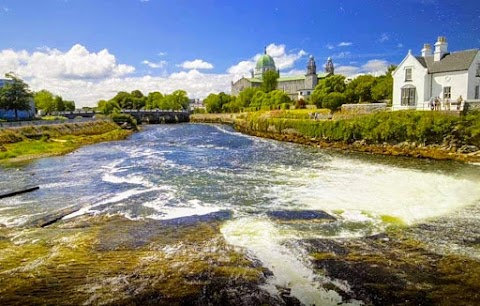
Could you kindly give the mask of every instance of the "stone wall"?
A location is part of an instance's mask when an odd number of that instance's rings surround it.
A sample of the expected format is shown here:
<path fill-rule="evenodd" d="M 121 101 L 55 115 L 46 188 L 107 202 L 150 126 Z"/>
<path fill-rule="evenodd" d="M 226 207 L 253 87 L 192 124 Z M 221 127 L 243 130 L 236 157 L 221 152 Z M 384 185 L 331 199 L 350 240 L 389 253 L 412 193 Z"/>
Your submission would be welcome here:
<path fill-rule="evenodd" d="M 342 113 L 343 111 L 350 112 L 355 112 L 368 113 L 381 110 L 386 110 L 387 108 L 387 104 L 385 103 L 369 103 L 367 104 L 343 104 L 341 107 Z"/>
<path fill-rule="evenodd" d="M 296 97 L 298 93 L 297 93 L 300 89 L 304 89 L 305 85 L 305 79 L 301 79 L 299 80 L 279 81 L 277 85 L 277 89 L 283 91 L 289 95 L 293 95 Z"/>

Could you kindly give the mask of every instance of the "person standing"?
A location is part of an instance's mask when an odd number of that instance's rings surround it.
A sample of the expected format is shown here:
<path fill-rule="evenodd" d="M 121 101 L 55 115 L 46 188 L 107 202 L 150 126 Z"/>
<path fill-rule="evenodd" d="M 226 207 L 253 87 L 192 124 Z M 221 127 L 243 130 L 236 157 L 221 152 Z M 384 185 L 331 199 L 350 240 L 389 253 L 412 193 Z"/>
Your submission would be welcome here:
<path fill-rule="evenodd" d="M 457 110 L 460 110 L 461 108 L 462 102 L 463 104 L 463 99 L 461 95 L 460 95 L 458 99 L 457 100 Z"/>

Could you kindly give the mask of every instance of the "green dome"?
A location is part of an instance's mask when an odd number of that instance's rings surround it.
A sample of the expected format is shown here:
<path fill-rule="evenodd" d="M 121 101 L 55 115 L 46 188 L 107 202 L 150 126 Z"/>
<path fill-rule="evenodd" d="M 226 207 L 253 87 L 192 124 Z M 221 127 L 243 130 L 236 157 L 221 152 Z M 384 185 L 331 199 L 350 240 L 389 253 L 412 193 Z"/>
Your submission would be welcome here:
<path fill-rule="evenodd" d="M 257 60 L 256 67 L 258 69 L 267 68 L 273 68 L 274 71 L 275 69 L 275 63 L 272 57 L 265 53 Z"/>

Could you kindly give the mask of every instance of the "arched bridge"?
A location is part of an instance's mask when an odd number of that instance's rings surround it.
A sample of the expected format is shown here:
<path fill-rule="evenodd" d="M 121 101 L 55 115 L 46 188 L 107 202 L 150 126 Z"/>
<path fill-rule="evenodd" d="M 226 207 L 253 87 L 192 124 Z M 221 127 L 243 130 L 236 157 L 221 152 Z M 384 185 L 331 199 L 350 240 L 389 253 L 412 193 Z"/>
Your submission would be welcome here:
<path fill-rule="evenodd" d="M 156 109 L 152 110 L 133 110 L 125 109 L 120 111 L 123 113 L 132 115 L 136 119 L 138 123 L 145 123 L 149 124 L 162 123 L 169 123 L 188 122 L 189 118 L 190 112 L 185 110 L 160 110 Z M 102 113 L 94 111 L 86 111 L 81 110 L 77 111 L 72 111 L 56 112 L 52 114 L 65 117 L 69 119 L 73 119 L 77 117 L 92 118 L 96 115 Z"/>

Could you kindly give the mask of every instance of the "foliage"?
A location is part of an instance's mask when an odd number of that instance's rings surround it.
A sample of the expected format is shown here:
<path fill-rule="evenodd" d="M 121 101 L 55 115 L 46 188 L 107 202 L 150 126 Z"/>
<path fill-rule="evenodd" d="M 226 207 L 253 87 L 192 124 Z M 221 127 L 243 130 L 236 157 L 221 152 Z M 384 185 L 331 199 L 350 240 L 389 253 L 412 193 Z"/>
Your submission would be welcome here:
<path fill-rule="evenodd" d="M 295 105 L 295 109 L 305 109 L 306 107 L 306 102 L 302 99 L 300 99 L 296 101 Z"/>
<path fill-rule="evenodd" d="M 260 90 L 259 88 L 255 88 L 251 87 L 252 88 L 247 88 L 241 91 L 236 99 L 238 104 L 241 106 L 239 107 L 248 107 L 251 105 L 253 97 L 254 96 L 256 92 Z"/>
<path fill-rule="evenodd" d="M 100 100 L 98 103 L 98 110 L 103 114 L 108 115 L 113 113 L 118 112 L 122 109 L 121 108 L 117 101 L 113 100 L 106 101 L 104 100 Z"/>
<path fill-rule="evenodd" d="M 346 88 L 345 81 L 345 77 L 341 75 L 331 75 L 326 78 L 321 79 L 315 88 L 310 98 L 310 102 L 316 105 L 321 108 L 323 99 L 330 93 L 336 92 L 339 93 L 343 93 Z"/>
<path fill-rule="evenodd" d="M 35 93 L 34 98 L 37 109 L 43 110 L 45 114 L 49 115 L 50 114 L 55 111 L 75 111 L 75 101 L 69 101 L 65 100 L 60 96 L 55 96 L 50 92 L 46 90 L 41 90 Z"/>
<path fill-rule="evenodd" d="M 395 112 L 382 112 L 341 120 L 323 120 L 317 121 L 306 119 L 286 119 L 281 117 L 268 115 L 264 112 L 251 113 L 247 119 L 247 124 L 255 127 L 261 131 L 267 131 L 269 126 L 275 126 L 276 130 L 294 129 L 306 137 L 323 139 L 329 141 L 339 141 L 352 142 L 363 139 L 369 143 L 381 144 L 385 142 L 394 144 L 406 141 L 425 144 L 441 144 L 447 136 L 452 135 L 462 143 L 480 146 L 480 114 L 476 113 L 464 117 L 460 117 L 444 113 L 436 112 L 408 111 L 397 111 Z"/>
<path fill-rule="evenodd" d="M 123 127 L 124 125 L 134 130 L 137 130 L 137 122 L 135 118 L 132 115 L 128 114 L 123 114 L 115 113 L 111 115 L 111 119 L 114 120 L 112 121 Z"/>
<path fill-rule="evenodd" d="M 336 111 L 341 105 L 345 103 L 346 99 L 345 95 L 343 93 L 335 92 L 331 92 L 326 95 L 322 102 L 322 107 L 325 108 L 329 109 L 332 111 Z"/>
<path fill-rule="evenodd" d="M 223 107 L 234 99 L 233 97 L 223 92 L 222 92 L 218 94 L 211 94 L 204 99 L 204 104 L 208 113 L 220 113 L 225 110 L 229 107 Z"/>
<path fill-rule="evenodd" d="M 371 75 L 361 75 L 356 78 L 349 83 L 347 87 L 347 92 L 346 92 L 349 102 L 357 102 L 359 103 L 373 100 L 372 97 L 371 89 L 375 82 L 375 77 Z"/>
<path fill-rule="evenodd" d="M 269 70 L 265 72 L 264 72 L 262 77 L 262 81 L 261 88 L 263 91 L 267 93 L 272 91 L 276 89 L 277 87 L 279 75 L 277 71 Z"/>
<path fill-rule="evenodd" d="M 157 91 L 149 93 L 146 97 L 140 90 L 135 90 L 130 93 L 122 91 L 118 92 L 113 98 L 107 101 L 103 100 L 98 101 L 98 108 L 102 113 L 107 114 L 113 113 L 117 110 L 125 109 L 134 110 L 146 109 L 179 110 L 183 109 L 188 110 L 190 106 L 190 101 L 185 90 L 177 90 L 169 94 L 165 95 Z"/>
<path fill-rule="evenodd" d="M 10 110 L 14 110 L 15 114 L 15 120 L 18 120 L 18 111 L 29 111 L 31 107 L 30 104 L 33 95 L 28 86 L 25 82 L 16 76 L 12 73 L 8 73 L 4 75 L 12 81 L 5 84 L 0 90 L 0 109 Z"/>

